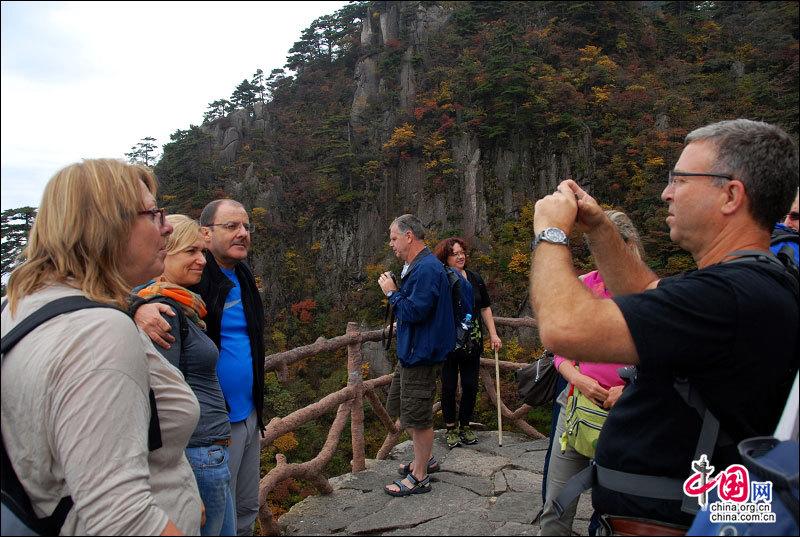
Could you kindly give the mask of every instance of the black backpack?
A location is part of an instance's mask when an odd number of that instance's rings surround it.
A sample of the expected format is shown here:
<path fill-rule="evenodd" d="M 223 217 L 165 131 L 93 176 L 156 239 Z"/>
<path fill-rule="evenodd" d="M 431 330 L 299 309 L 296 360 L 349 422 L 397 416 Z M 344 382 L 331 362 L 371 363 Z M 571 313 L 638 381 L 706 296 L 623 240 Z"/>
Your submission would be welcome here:
<path fill-rule="evenodd" d="M 36 515 L 29 498 L 17 476 L 9 458 L 3 440 L 1 457 L 2 467 L 2 486 L 3 528 L 10 521 L 5 519 L 16 517 L 15 531 L 20 531 L 19 523 L 24 524 L 29 530 L 28 535 L 58 535 L 67 515 L 74 504 L 70 496 L 62 498 L 53 513 L 48 517 L 39 519 Z M 117 309 L 111 305 L 93 301 L 83 296 L 68 296 L 50 302 L 26 318 L 1 339 L 0 352 L 3 360 L 6 354 L 29 333 L 45 322 L 59 315 L 83 309 L 103 307 Z M 148 450 L 153 451 L 162 446 L 160 427 L 154 392 L 150 388 L 149 395 L 151 414 L 148 441 Z M 7 303 L 3 301 L 0 311 L 4 309 Z"/>
<path fill-rule="evenodd" d="M 472 336 L 472 324 L 476 322 L 475 315 L 468 311 L 462 297 L 461 277 L 457 273 L 452 267 L 444 266 L 451 294 L 453 314 L 453 319 L 456 336 L 456 341 L 454 350 L 461 350 L 468 354 L 472 354 L 474 352 L 478 342 Z M 472 315 L 471 320 L 465 321 L 467 313 Z"/>

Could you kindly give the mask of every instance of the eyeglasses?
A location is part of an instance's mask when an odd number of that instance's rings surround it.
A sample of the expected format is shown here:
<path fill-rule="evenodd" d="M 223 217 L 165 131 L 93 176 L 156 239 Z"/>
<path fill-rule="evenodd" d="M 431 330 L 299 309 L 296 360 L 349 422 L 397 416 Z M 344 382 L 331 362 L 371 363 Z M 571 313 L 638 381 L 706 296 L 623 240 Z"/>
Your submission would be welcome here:
<path fill-rule="evenodd" d="M 209 224 L 203 227 L 220 227 L 224 228 L 227 232 L 234 232 L 238 230 L 240 226 L 243 227 L 246 232 L 253 232 L 255 229 L 255 224 L 243 222 L 225 222 L 227 223 Z"/>
<path fill-rule="evenodd" d="M 800 212 L 795 211 L 791 211 L 786 215 L 789 220 L 796 221 L 800 220 Z"/>
<path fill-rule="evenodd" d="M 150 215 L 151 219 L 154 223 L 158 222 L 159 226 L 163 227 L 165 225 L 167 213 L 165 208 L 153 208 L 153 209 L 138 211 L 136 215 Z M 158 215 L 158 221 L 155 219 Z"/>
<path fill-rule="evenodd" d="M 463 251 L 459 251 L 461 252 L 452 252 L 450 255 L 450 256 L 455 257 L 466 257 L 466 253 Z"/>
<path fill-rule="evenodd" d="M 728 180 L 732 180 L 733 177 L 730 175 L 707 173 L 685 172 L 673 170 L 669 170 L 667 186 L 671 186 L 675 183 L 676 177 L 709 177 L 720 178 Z"/>

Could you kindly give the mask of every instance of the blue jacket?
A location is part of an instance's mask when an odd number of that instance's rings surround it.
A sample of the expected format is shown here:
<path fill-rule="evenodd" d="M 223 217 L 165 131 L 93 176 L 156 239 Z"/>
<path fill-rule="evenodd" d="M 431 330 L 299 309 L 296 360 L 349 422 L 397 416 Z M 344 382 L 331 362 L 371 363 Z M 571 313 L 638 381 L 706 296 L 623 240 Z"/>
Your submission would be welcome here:
<path fill-rule="evenodd" d="M 443 264 L 426 247 L 412 262 L 410 268 L 400 284 L 400 290 L 392 294 L 389 300 L 393 308 L 397 322 L 397 357 L 403 367 L 434 364 L 443 362 L 455 346 L 455 331 L 451 295 Z"/>
<path fill-rule="evenodd" d="M 782 236 L 786 237 L 786 240 L 771 244 L 770 249 L 773 254 L 777 254 L 786 244 L 790 247 L 793 253 L 795 265 L 800 265 L 800 246 L 798 245 L 797 232 L 781 223 L 777 223 L 773 230 L 772 237 L 774 242 L 776 237 Z M 790 240 L 790 236 L 794 236 L 794 240 Z"/>

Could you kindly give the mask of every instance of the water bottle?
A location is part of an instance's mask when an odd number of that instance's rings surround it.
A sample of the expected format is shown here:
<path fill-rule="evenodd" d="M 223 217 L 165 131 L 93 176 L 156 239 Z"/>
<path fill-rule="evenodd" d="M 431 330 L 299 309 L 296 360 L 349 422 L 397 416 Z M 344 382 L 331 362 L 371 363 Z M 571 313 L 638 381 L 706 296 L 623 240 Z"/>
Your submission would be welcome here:
<path fill-rule="evenodd" d="M 468 331 L 470 330 L 471 324 L 472 315 L 469 313 L 467 313 L 464 318 L 465 319 L 461 322 L 461 326 L 463 330 Z"/>

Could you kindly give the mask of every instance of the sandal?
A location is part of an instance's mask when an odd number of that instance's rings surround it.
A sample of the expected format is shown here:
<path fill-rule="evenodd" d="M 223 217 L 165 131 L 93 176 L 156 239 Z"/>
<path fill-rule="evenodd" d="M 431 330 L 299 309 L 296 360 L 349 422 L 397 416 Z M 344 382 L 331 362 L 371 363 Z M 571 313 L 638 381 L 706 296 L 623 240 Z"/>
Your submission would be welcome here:
<path fill-rule="evenodd" d="M 412 483 L 412 487 L 408 487 L 404 484 L 402 478 L 393 482 L 400 489 L 397 491 L 389 490 L 388 488 L 384 488 L 385 492 L 391 496 L 398 497 L 402 497 L 430 492 L 432 488 L 430 484 L 430 476 L 426 476 L 423 480 L 417 480 L 413 474 L 409 474 L 405 477 Z"/>
<path fill-rule="evenodd" d="M 432 456 L 429 460 L 427 466 L 427 472 L 428 474 L 440 471 L 440 465 L 438 461 Z M 412 463 L 410 463 L 402 465 L 398 470 L 399 474 L 404 477 L 412 473 L 410 467 Z"/>

